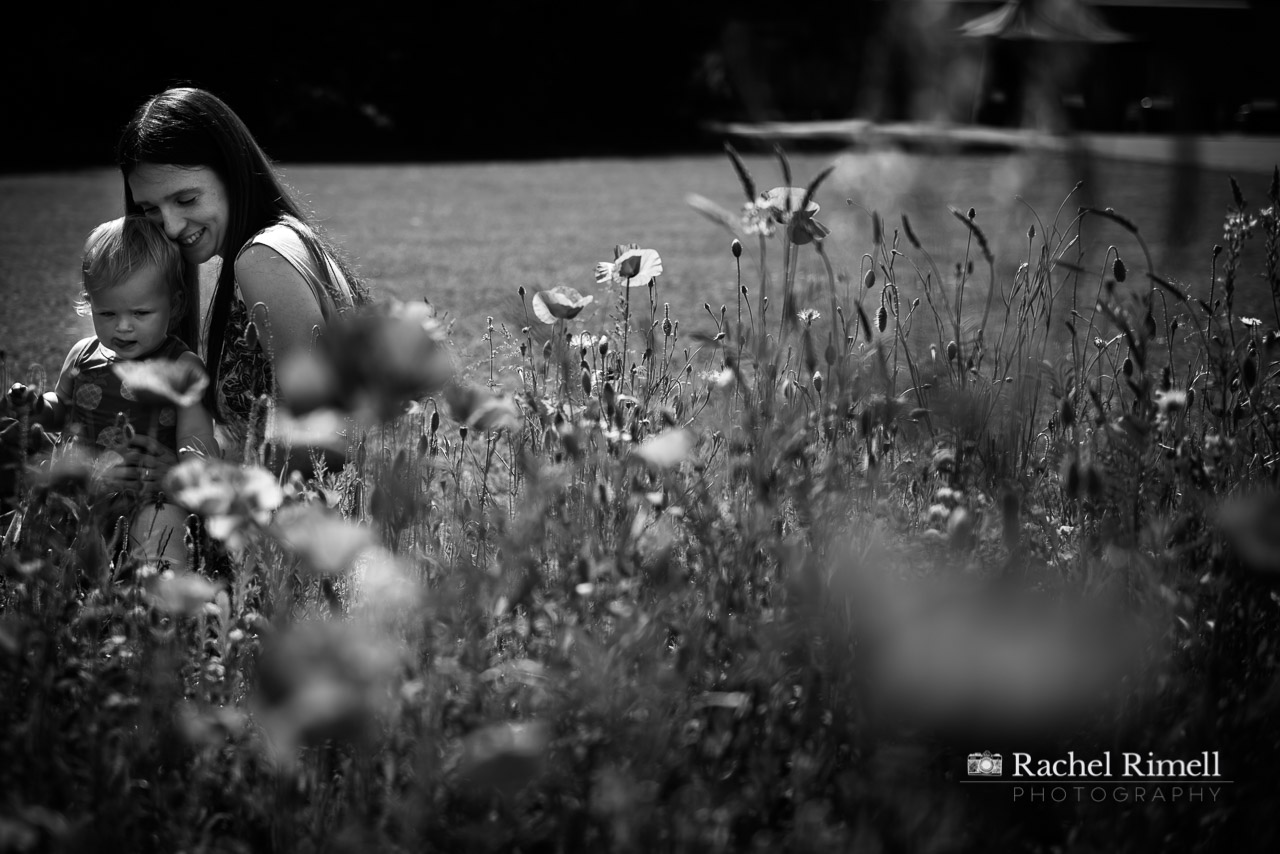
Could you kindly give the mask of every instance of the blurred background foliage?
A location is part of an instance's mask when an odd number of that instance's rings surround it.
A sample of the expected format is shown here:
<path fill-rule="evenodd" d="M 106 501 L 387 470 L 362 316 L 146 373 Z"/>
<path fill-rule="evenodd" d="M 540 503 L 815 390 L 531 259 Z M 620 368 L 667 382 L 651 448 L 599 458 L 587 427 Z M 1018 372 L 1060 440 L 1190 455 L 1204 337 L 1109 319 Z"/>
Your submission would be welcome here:
<path fill-rule="evenodd" d="M 369 2 L 305 11 L 293 6 L 232 4 L 191 9 L 84 4 L 30 11 L 13 26 L 0 65 L 5 71 L 0 109 L 7 118 L 5 172 L 109 164 L 116 133 L 138 102 L 169 85 L 188 83 L 212 89 L 234 106 L 273 157 L 289 161 L 423 161 L 666 153 L 719 147 L 709 122 L 862 118 L 885 121 L 938 119 L 1006 125 L 1026 122 L 1022 90 L 1046 70 L 1053 79 L 1064 126 L 1103 131 L 1276 132 L 1279 75 L 1266 41 L 1280 23 L 1280 4 L 1247 0 L 1070 0 L 1129 40 L 1113 44 L 1066 44 L 963 37 L 960 26 L 1003 5 L 979 0 L 861 0 L 794 4 L 622 0 L 590 8 L 545 2 L 417 5 Z M 1034 0 L 1055 16 L 1067 0 Z"/>

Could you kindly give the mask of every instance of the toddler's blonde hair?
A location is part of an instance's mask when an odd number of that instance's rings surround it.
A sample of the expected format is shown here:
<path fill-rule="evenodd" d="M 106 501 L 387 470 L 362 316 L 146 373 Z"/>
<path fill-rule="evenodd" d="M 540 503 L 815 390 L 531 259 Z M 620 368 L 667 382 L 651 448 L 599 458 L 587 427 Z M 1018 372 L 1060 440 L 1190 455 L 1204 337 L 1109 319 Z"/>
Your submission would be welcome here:
<path fill-rule="evenodd" d="M 186 312 L 183 282 L 183 259 L 176 244 L 167 237 L 160 225 L 143 216 L 129 215 L 99 224 L 90 234 L 84 246 L 82 265 L 82 291 L 76 302 L 78 315 L 87 316 L 92 313 L 91 299 L 94 295 L 118 284 L 137 271 L 152 265 L 160 271 L 172 301 L 170 329 L 174 329 Z"/>

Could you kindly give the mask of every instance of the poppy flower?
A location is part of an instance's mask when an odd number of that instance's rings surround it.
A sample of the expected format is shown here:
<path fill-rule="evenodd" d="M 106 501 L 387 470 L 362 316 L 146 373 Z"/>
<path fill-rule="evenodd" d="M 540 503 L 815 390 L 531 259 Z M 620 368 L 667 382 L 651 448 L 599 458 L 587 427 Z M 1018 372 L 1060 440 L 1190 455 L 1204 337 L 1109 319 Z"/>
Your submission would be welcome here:
<path fill-rule="evenodd" d="M 474 731 L 463 739 L 453 772 L 458 780 L 471 788 L 483 790 L 495 790 L 509 797 L 515 795 L 541 772 L 550 743 L 551 728 L 545 721 L 494 724 Z"/>
<path fill-rule="evenodd" d="M 154 359 L 150 360 L 117 362 L 112 367 L 125 388 L 121 391 L 144 405 L 157 405 L 172 404 L 181 408 L 192 406 L 200 401 L 209 382 L 207 374 L 197 363 L 187 360 Z"/>
<path fill-rule="evenodd" d="M 674 467 L 688 458 L 695 444 L 693 434 L 685 429 L 672 429 L 646 439 L 638 446 L 633 449 L 633 454 L 654 468 L 667 469 Z"/>
<path fill-rule="evenodd" d="M 447 349 L 446 334 L 433 309 L 425 303 L 391 300 L 331 324 L 314 353 L 296 356 L 284 365 L 278 377 L 284 403 L 295 415 L 329 406 L 373 420 L 387 420 L 400 414 L 406 402 L 438 392 L 452 377 L 453 368 Z"/>
<path fill-rule="evenodd" d="M 496 431 L 502 429 L 515 431 L 521 426 L 523 418 L 519 407 L 511 397 L 505 394 L 494 395 L 474 385 L 454 384 L 445 389 L 445 397 L 454 418 L 471 428 L 483 431 Z"/>
<path fill-rule="evenodd" d="M 186 616 L 193 616 L 201 612 L 206 604 L 212 601 L 218 592 L 219 588 L 199 574 L 191 572 L 175 573 L 166 570 L 156 581 L 153 593 L 153 600 L 157 606 L 170 613 Z"/>
<path fill-rule="evenodd" d="M 194 457 L 181 462 L 170 470 L 164 481 L 165 490 L 175 502 L 204 518 L 209 535 L 225 543 L 235 552 L 240 552 L 247 543 L 247 528 L 252 525 L 264 527 L 283 500 L 283 491 L 275 477 L 264 469 L 254 466 L 243 466 L 215 459 Z"/>
<path fill-rule="evenodd" d="M 800 209 L 807 193 L 804 188 L 788 187 L 779 187 L 762 194 L 756 206 L 766 212 L 772 221 L 785 227 L 792 242 L 798 245 L 804 245 L 825 237 L 830 234 L 830 229 L 813 218 L 820 209 L 818 204 L 811 199 Z"/>
<path fill-rule="evenodd" d="M 322 506 L 301 504 L 296 504 L 280 509 L 270 529 L 277 540 L 290 551 L 301 557 L 309 570 L 318 575 L 332 575 L 344 572 L 351 568 L 358 555 L 375 544 L 368 528 L 348 521 L 334 511 Z"/>
<path fill-rule="evenodd" d="M 631 248 L 620 246 L 615 252 L 615 262 L 601 262 L 596 265 L 596 284 L 625 284 L 630 287 L 647 286 L 651 280 L 663 273 L 663 265 L 660 257 L 655 250 L 643 249 L 631 244 Z"/>
<path fill-rule="evenodd" d="M 533 297 L 532 305 L 535 316 L 544 324 L 552 324 L 559 320 L 566 320 L 574 318 L 588 305 L 594 301 L 594 296 L 584 296 L 574 288 L 561 285 L 545 291 L 540 291 Z"/>

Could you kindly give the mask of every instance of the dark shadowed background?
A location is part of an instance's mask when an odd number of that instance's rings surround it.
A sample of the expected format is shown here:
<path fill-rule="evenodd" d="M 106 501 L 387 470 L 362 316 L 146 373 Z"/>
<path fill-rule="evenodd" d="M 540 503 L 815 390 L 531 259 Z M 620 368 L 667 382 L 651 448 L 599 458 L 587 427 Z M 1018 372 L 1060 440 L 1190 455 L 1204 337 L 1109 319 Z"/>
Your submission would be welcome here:
<path fill-rule="evenodd" d="M 171 84 L 186 82 L 212 89 L 239 111 L 272 157 L 287 161 L 428 161 L 684 152 L 716 148 L 720 139 L 703 128 L 704 121 L 864 117 L 882 120 L 946 118 L 1008 125 L 1021 119 L 1012 108 L 1027 77 L 1023 44 L 953 37 L 959 25 L 1001 4 L 968 0 L 851 0 L 807 3 L 646 0 L 585 4 L 547 2 L 282 4 L 24 4 L 23 15 L 8 20 L 3 55 L 4 172 L 109 164 L 116 132 L 141 100 Z M 1280 26 L 1280 3 L 1245 0 L 1100 0 L 1082 4 L 1131 40 L 1088 49 L 1066 94 L 1068 117 L 1078 129 L 1275 132 L 1280 125 L 1274 34 Z M 956 89 L 955 59 L 981 55 L 983 99 Z"/>

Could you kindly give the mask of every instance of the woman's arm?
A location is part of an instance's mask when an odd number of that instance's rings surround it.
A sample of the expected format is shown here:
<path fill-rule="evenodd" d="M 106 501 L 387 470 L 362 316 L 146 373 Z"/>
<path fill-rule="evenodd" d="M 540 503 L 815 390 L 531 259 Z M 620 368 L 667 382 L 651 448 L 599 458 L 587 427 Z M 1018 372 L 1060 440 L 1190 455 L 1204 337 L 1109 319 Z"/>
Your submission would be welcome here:
<path fill-rule="evenodd" d="M 312 290 L 297 269 L 271 247 L 255 243 L 240 254 L 235 263 L 236 280 L 251 318 L 256 323 L 264 351 L 277 373 L 283 360 L 295 353 L 305 353 L 311 349 L 315 329 L 324 327 L 325 321 Z"/>

